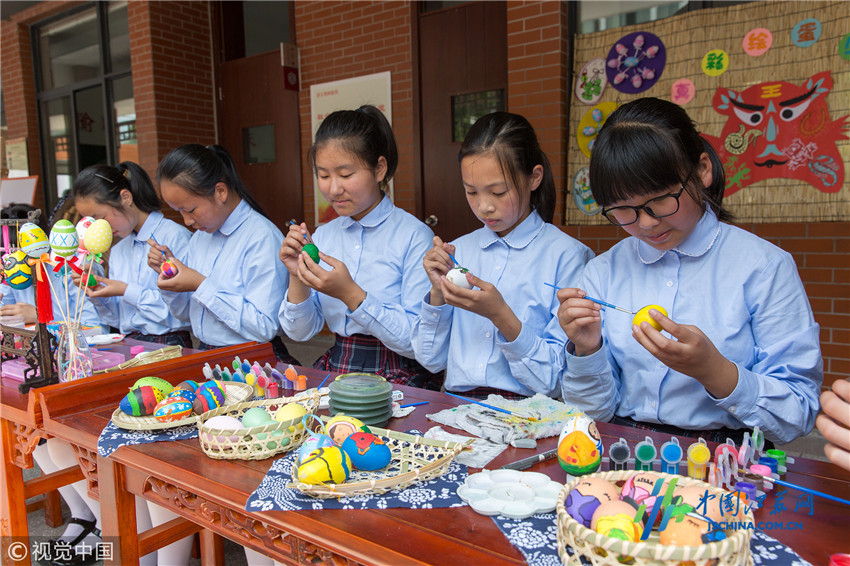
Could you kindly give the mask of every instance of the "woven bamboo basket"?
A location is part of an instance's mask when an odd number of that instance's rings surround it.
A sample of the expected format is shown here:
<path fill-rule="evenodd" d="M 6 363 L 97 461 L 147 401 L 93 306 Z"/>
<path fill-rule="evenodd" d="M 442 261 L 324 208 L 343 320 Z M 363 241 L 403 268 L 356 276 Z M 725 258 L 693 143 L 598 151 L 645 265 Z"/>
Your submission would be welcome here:
<path fill-rule="evenodd" d="M 657 531 L 653 531 L 646 541 L 630 542 L 606 536 L 595 532 L 574 519 L 566 512 L 565 502 L 570 492 L 582 478 L 578 478 L 565 486 L 559 495 L 556 508 L 557 516 L 557 550 L 563 564 L 569 566 L 580 566 L 582 557 L 595 566 L 619 566 L 625 563 L 642 566 L 753 566 L 753 560 L 750 550 L 750 541 L 753 533 L 753 529 L 735 530 L 724 540 L 696 546 L 660 545 Z M 727 492 L 705 482 L 686 477 L 658 472 L 652 472 L 666 480 L 677 478 L 679 486 L 700 486 L 719 496 Z M 645 472 L 639 470 L 623 470 L 590 474 L 614 483 L 626 480 L 633 475 Z M 751 509 L 740 521 L 754 522 Z M 574 551 L 571 557 L 567 552 L 568 545 Z"/>
<path fill-rule="evenodd" d="M 240 418 L 251 408 L 262 407 L 272 415 L 282 406 L 292 403 L 301 403 L 306 409 L 308 414 L 314 414 L 318 408 L 321 395 L 314 391 L 288 397 L 248 402 L 225 406 L 209 411 L 199 416 L 197 422 L 201 447 L 207 456 L 216 459 L 232 459 L 261 460 L 283 453 L 298 447 L 312 432 L 301 424 L 303 417 L 281 422 L 274 421 L 262 426 L 229 430 L 216 429 L 204 423 L 213 417 L 223 415 Z"/>
<path fill-rule="evenodd" d="M 382 438 L 390 448 L 392 455 L 390 463 L 386 468 L 376 471 L 353 470 L 347 482 L 336 484 L 329 483 L 314 485 L 306 484 L 298 480 L 298 458 L 293 462 L 292 473 L 293 481 L 286 486 L 293 487 L 305 494 L 317 498 L 352 497 L 362 495 L 379 495 L 390 491 L 403 489 L 418 482 L 426 481 L 442 476 L 448 469 L 455 456 L 468 446 L 472 440 L 463 443 L 438 440 L 369 426 L 369 432 Z"/>
<path fill-rule="evenodd" d="M 151 431 L 164 430 L 181 426 L 194 425 L 198 422 L 199 416 L 194 414 L 186 418 L 175 421 L 165 422 L 158 421 L 153 415 L 138 417 L 126 414 L 117 407 L 112 416 L 112 423 L 121 428 L 131 430 L 147 430 Z M 252 398 L 254 390 L 252 386 L 238 382 L 225 382 L 225 397 L 222 407 L 244 402 Z"/>

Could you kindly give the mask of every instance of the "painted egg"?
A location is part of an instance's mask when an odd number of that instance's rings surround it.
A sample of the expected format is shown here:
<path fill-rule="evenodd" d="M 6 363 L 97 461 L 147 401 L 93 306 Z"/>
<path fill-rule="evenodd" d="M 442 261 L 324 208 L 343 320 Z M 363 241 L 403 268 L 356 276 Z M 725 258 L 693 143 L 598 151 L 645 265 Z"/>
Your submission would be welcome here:
<path fill-rule="evenodd" d="M 61 219 L 54 224 L 49 235 L 49 243 L 50 247 L 57 256 L 65 257 L 69 257 L 73 255 L 77 252 L 79 245 L 79 239 L 74 225 L 69 221 L 65 219 Z"/>
<path fill-rule="evenodd" d="M 466 273 L 469 271 L 465 268 L 459 268 L 455 267 L 457 268 L 452 269 L 447 273 L 446 278 L 453 284 L 466 289 L 472 289 L 473 285 L 469 283 L 466 277 Z"/>
<path fill-rule="evenodd" d="M 697 485 L 684 486 L 686 487 L 677 488 L 674 492 L 674 496 L 681 499 L 680 503 L 686 504 L 693 508 L 696 512 L 716 522 L 720 522 L 724 520 L 723 510 L 719 504 L 720 497 L 708 489 L 708 487 Z"/>
<path fill-rule="evenodd" d="M 161 378 L 152 376 L 147 376 L 137 380 L 131 388 L 132 389 L 144 386 L 151 386 L 157 388 L 165 395 L 167 395 L 173 391 L 174 387 L 167 381 Z"/>
<path fill-rule="evenodd" d="M 153 415 L 155 419 L 161 422 L 171 422 L 183 419 L 192 415 L 192 403 L 183 397 L 166 397 L 156 405 Z"/>
<path fill-rule="evenodd" d="M 196 398 L 193 404 L 193 409 L 195 413 L 200 414 L 216 408 L 223 404 L 225 397 L 225 393 L 221 388 L 214 386 L 200 387 L 196 392 Z"/>
<path fill-rule="evenodd" d="M 599 469 L 601 462 L 603 447 L 600 435 L 594 421 L 582 413 L 569 419 L 561 432 L 558 443 L 558 460 L 563 469 L 569 474 L 576 476 L 592 473 Z"/>
<path fill-rule="evenodd" d="M 18 232 L 18 239 L 21 250 L 26 253 L 29 257 L 38 258 L 50 251 L 50 245 L 46 234 L 43 229 L 35 224 L 27 222 L 21 226 Z"/>
<path fill-rule="evenodd" d="M 84 243 L 86 249 L 95 254 L 107 252 L 112 244 L 113 236 L 112 228 L 106 219 L 98 219 L 93 222 L 85 233 Z"/>
<path fill-rule="evenodd" d="M 162 273 L 165 278 L 169 278 L 174 277 L 177 273 L 177 268 L 171 260 L 167 260 L 162 263 L 160 267 Z"/>
<path fill-rule="evenodd" d="M 165 398 L 181 398 L 186 400 L 192 404 L 196 398 L 196 394 L 194 390 L 187 390 L 175 388 Z"/>
<path fill-rule="evenodd" d="M 253 407 L 244 413 L 241 420 L 243 427 L 248 428 L 265 425 L 274 422 L 272 418 L 264 408 L 260 407 Z"/>
<path fill-rule="evenodd" d="M 303 483 L 311 485 L 326 483 L 341 483 L 347 480 L 351 472 L 351 462 L 349 457 L 339 446 L 320 448 L 308 454 L 307 458 L 301 462 L 298 468 L 298 480 Z"/>
<path fill-rule="evenodd" d="M 565 509 L 574 519 L 589 528 L 595 511 L 601 504 L 618 500 L 618 490 L 616 486 L 604 479 L 592 476 L 588 476 L 581 479 L 569 493 L 565 502 Z"/>
<path fill-rule="evenodd" d="M 663 331 L 661 325 L 649 315 L 649 309 L 655 309 L 665 316 L 668 316 L 667 310 L 658 305 L 649 305 L 640 309 L 635 315 L 633 319 L 633 325 L 639 325 L 644 321 L 650 324 L 654 328 L 659 331 Z"/>
<path fill-rule="evenodd" d="M 317 265 L 320 261 L 319 252 L 318 247 L 311 243 L 307 243 L 302 247 L 302 251 L 307 252 L 308 255 Z"/>
<path fill-rule="evenodd" d="M 591 528 L 599 533 L 610 537 L 634 542 L 640 540 L 644 527 L 641 521 L 635 521 L 636 509 L 626 502 L 618 500 L 601 504 L 594 513 L 591 522 Z"/>
<path fill-rule="evenodd" d="M 239 420 L 234 417 L 226 415 L 217 415 L 205 421 L 203 427 L 208 428 L 217 429 L 226 431 L 229 430 L 237 430 L 243 427 Z M 229 439 L 232 442 L 237 442 L 242 438 L 238 435 L 229 436 L 229 437 L 210 434 L 209 432 L 202 432 L 206 441 L 211 442 L 224 442 Z"/>
<path fill-rule="evenodd" d="M 300 430 L 303 429 L 303 424 L 300 424 L 303 416 L 308 412 L 306 408 L 298 403 L 291 402 L 280 407 L 275 414 L 274 419 L 279 422 L 287 422 L 297 420 L 299 424 L 289 427 L 289 431 L 293 433 L 296 429 Z"/>
<path fill-rule="evenodd" d="M 356 432 L 364 431 L 365 424 L 357 418 L 339 414 L 327 421 L 326 428 L 328 434 L 338 446 L 341 446 L 347 437 Z"/>
<path fill-rule="evenodd" d="M 381 438 L 373 434 L 365 432 L 355 432 L 347 437 L 343 443 L 342 448 L 349 457 L 354 467 L 361 470 L 370 471 L 379 470 L 386 467 L 390 462 L 392 458 L 391 450 Z"/>
<path fill-rule="evenodd" d="M 132 390 L 119 402 L 119 408 L 125 413 L 132 416 L 147 416 L 153 414 L 158 403 L 164 399 L 164 394 L 157 388 L 150 386 L 143 386 Z"/>
<path fill-rule="evenodd" d="M 177 389 L 190 390 L 194 392 L 199 388 L 199 383 L 193 380 L 186 380 L 179 383 L 175 388 Z"/>
<path fill-rule="evenodd" d="M 85 235 L 89 227 L 94 223 L 95 219 L 89 216 L 85 216 L 76 224 L 75 229 L 77 233 L 78 239 L 79 244 L 81 249 L 85 249 Z"/>
<path fill-rule="evenodd" d="M 673 520 L 668 521 L 666 528 L 659 533 L 659 543 L 666 545 L 689 546 L 697 546 L 725 538 L 725 534 L 722 530 L 712 531 L 709 521 L 704 517 L 695 513 L 688 513 Z"/>
<path fill-rule="evenodd" d="M 335 445 L 334 441 L 328 436 L 324 434 L 314 434 L 304 441 L 299 449 L 299 460 L 304 461 L 309 453 L 320 448 L 329 447 Z"/>
<path fill-rule="evenodd" d="M 17 250 L 3 257 L 3 268 L 7 284 L 14 289 L 21 290 L 25 289 L 31 286 L 33 281 L 32 276 L 32 268 L 27 262 L 27 256 L 22 250 Z"/>
<path fill-rule="evenodd" d="M 620 496 L 622 500 L 628 498 L 636 504 L 644 503 L 648 509 L 652 509 L 657 498 L 663 499 L 666 491 L 662 477 L 652 473 L 637 473 L 628 478 L 621 489 Z M 662 483 L 657 496 L 651 496 L 654 490 L 657 482 L 662 481 Z"/>

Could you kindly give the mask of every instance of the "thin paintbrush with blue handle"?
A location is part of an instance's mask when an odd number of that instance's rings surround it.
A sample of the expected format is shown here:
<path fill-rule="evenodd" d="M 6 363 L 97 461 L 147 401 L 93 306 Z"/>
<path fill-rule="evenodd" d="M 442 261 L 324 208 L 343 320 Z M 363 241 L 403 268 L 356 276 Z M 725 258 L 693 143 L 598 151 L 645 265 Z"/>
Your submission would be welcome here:
<path fill-rule="evenodd" d="M 591 301 L 606 307 L 612 308 L 619 311 L 633 315 L 637 313 L 636 312 L 631 311 L 589 296 L 582 297 Z M 553 284 L 544 281 L 544 284 L 553 288 L 559 291 L 560 288 Z"/>

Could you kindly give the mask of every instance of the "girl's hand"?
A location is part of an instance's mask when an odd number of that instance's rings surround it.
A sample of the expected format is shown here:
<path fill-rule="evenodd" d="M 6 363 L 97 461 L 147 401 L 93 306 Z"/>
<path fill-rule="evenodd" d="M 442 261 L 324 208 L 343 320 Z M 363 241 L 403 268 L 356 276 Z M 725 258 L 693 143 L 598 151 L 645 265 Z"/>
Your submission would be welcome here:
<path fill-rule="evenodd" d="M 736 365 L 721 354 L 707 336 L 696 326 L 676 323 L 655 309 L 650 309 L 649 315 L 661 325 L 675 340 L 669 339 L 645 321 L 639 325 L 633 325 L 633 337 L 655 357 L 669 368 L 694 378 L 701 383 L 710 394 L 721 399 L 727 397 L 734 391 L 738 381 L 738 370 Z"/>
<path fill-rule="evenodd" d="M 86 294 L 90 297 L 106 297 L 123 296 L 128 285 L 122 281 L 108 279 L 97 275 L 93 275 L 94 279 L 98 282 L 98 287 L 86 287 Z"/>
<path fill-rule="evenodd" d="M 482 280 L 467 272 L 467 279 L 476 289 L 465 289 L 450 282 L 445 277 L 441 277 L 441 292 L 447 304 L 469 311 L 491 320 L 510 343 L 517 338 L 522 327 L 521 323 L 507 304 L 499 291 L 493 284 Z"/>
<path fill-rule="evenodd" d="M 71 281 L 75 286 L 80 287 L 83 274 L 78 273 L 74 270 L 70 268 L 66 269 L 70 276 Z"/>
<path fill-rule="evenodd" d="M 448 255 L 455 253 L 455 246 L 444 242 L 437 235 L 433 239 L 434 247 L 427 252 L 423 259 L 423 265 L 433 286 L 430 295 L 430 304 L 434 306 L 440 306 L 446 302 L 442 292 L 442 280 L 447 273 L 454 267 L 454 263 Z"/>
<path fill-rule="evenodd" d="M 306 237 L 306 224 L 302 223 L 301 225 L 290 225 L 289 230 L 283 242 L 279 251 L 279 258 L 288 270 L 291 276 L 297 276 L 300 255 L 303 247 L 308 241 Z"/>
<path fill-rule="evenodd" d="M 340 300 L 345 303 L 350 311 L 356 310 L 366 297 L 366 292 L 354 282 L 347 268 L 344 263 L 332 257 L 320 252 L 318 257 L 332 267 L 330 271 L 324 269 L 314 262 L 306 252 L 301 252 L 299 259 L 297 277 L 303 284 L 317 291 Z"/>
<path fill-rule="evenodd" d="M 168 247 L 157 243 L 152 239 L 148 239 L 147 242 L 151 247 L 148 253 L 147 262 L 150 267 L 159 274 L 161 274 L 161 264 L 167 259 L 173 259 L 173 254 Z M 166 256 L 162 256 L 164 252 Z"/>
<path fill-rule="evenodd" d="M 569 339 L 574 345 L 576 356 L 585 356 L 597 352 L 602 346 L 600 305 L 584 298 L 586 292 L 577 288 L 562 288 L 557 291 L 557 295 L 560 305 L 558 312 L 558 317 L 560 325 Z"/>
<path fill-rule="evenodd" d="M 850 471 L 850 381 L 841 379 L 834 382 L 831 391 L 825 391 L 821 396 L 820 400 L 823 413 L 817 417 L 816 426 L 828 442 L 824 449 L 827 458 L 835 464 Z"/>
<path fill-rule="evenodd" d="M 161 272 L 157 280 L 157 286 L 162 290 L 176 292 L 194 292 L 206 278 L 197 271 L 188 267 L 173 256 L 168 257 L 176 267 L 178 271 L 176 275 L 170 278 L 165 278 Z M 149 252 L 149 266 L 150 264 L 151 255 Z"/>
<path fill-rule="evenodd" d="M 0 308 L 0 315 L 5 316 L 19 316 L 23 317 L 25 324 L 33 324 L 37 322 L 37 314 L 35 306 L 27 303 L 14 303 L 16 304 L 4 305 Z"/>

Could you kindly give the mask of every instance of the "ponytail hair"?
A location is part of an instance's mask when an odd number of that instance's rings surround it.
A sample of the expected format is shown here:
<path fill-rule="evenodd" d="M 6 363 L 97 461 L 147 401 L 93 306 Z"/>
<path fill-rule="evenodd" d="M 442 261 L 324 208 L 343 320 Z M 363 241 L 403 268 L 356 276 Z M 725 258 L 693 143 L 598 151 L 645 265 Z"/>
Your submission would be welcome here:
<path fill-rule="evenodd" d="M 694 123 L 683 108 L 674 103 L 656 98 L 641 98 L 622 105 L 609 116 L 595 140 L 590 163 L 590 180 L 592 195 L 602 208 L 637 196 L 652 195 L 665 188 L 682 184 L 701 207 L 709 206 L 720 221 L 731 221 L 735 217 L 721 205 L 725 188 L 725 176 L 722 163 L 713 148 L 697 131 Z M 707 154 L 712 166 L 712 181 L 709 187 L 702 186 L 696 169 L 703 152 Z"/>
<path fill-rule="evenodd" d="M 205 146 L 198 144 L 187 144 L 178 147 L 168 153 L 158 166 L 156 177 L 159 184 L 164 180 L 173 183 L 194 194 L 210 199 L 214 194 L 216 184 L 222 182 L 255 210 L 264 216 L 267 216 L 259 204 L 248 192 L 237 172 L 232 158 L 224 147 L 217 145 Z"/>
<path fill-rule="evenodd" d="M 81 171 L 74 181 L 72 192 L 74 198 L 80 197 L 93 199 L 100 204 L 107 205 L 116 209 L 122 209 L 121 190 L 128 190 L 132 196 L 134 205 L 143 212 L 149 213 L 161 209 L 161 204 L 152 182 L 145 170 L 136 163 L 127 160 L 115 167 L 107 165 L 97 165 L 91 166 Z"/>
<path fill-rule="evenodd" d="M 331 113 L 322 122 L 316 133 L 314 143 L 308 153 L 308 160 L 317 175 L 316 156 L 318 150 L 331 143 L 336 143 L 344 150 L 354 155 L 365 165 L 374 171 L 377 167 L 379 159 L 383 156 L 387 163 L 387 171 L 380 188 L 384 190 L 397 169 L 398 161 L 398 149 L 392 128 L 382 111 L 373 105 L 364 105 L 355 110 L 342 110 Z"/>
<path fill-rule="evenodd" d="M 466 135 L 458 155 L 459 164 L 465 157 L 488 153 L 493 155 L 500 167 L 501 171 L 523 198 L 528 191 L 528 181 L 535 167 L 540 164 L 543 168 L 543 177 L 539 186 L 528 196 L 531 210 L 536 210 L 544 222 L 551 223 L 554 216 L 556 195 L 554 179 L 551 166 L 547 157 L 540 147 L 535 131 L 527 119 L 522 116 L 505 112 L 494 112 L 478 119 Z"/>

